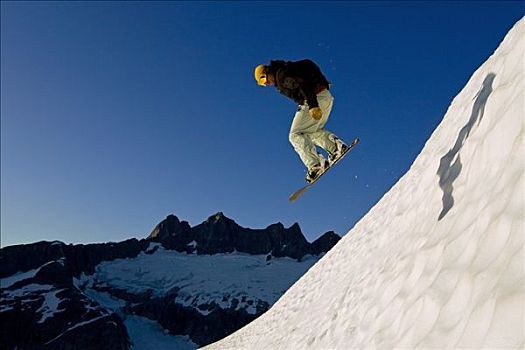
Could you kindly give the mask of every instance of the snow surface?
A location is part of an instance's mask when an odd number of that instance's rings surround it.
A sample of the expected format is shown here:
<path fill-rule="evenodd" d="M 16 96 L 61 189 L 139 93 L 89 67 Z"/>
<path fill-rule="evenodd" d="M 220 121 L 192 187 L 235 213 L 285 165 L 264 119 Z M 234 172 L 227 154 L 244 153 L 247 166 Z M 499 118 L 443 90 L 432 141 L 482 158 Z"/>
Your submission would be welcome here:
<path fill-rule="evenodd" d="M 118 314 L 122 316 L 121 309 L 126 306 L 126 301 L 116 298 L 105 292 L 101 292 L 94 289 L 88 288 L 84 288 L 86 289 L 81 289 L 84 295 L 88 297 L 91 300 L 96 302 L 103 307 L 107 309 L 112 310 Z"/>
<path fill-rule="evenodd" d="M 197 344 L 193 343 L 188 336 L 174 336 L 170 335 L 156 322 L 144 317 L 136 316 L 128 316 L 124 322 L 133 344 L 132 345 L 131 350 L 161 350 L 165 349 L 188 350 L 193 350 L 197 348 Z"/>
<path fill-rule="evenodd" d="M 52 290 L 55 286 L 44 284 L 33 283 L 12 291 L 4 290 L 3 293 L 5 296 L 5 300 L 13 300 L 17 298 L 23 297 L 29 294 L 37 294 L 46 291 L 46 292 Z"/>
<path fill-rule="evenodd" d="M 42 313 L 42 318 L 36 323 L 44 323 L 48 318 L 52 318 L 56 314 L 60 312 L 65 311 L 65 309 L 58 309 L 59 304 L 63 301 L 57 297 L 58 293 L 65 289 L 57 289 L 59 290 L 54 290 L 44 294 L 44 300 L 40 308 L 35 312 Z"/>
<path fill-rule="evenodd" d="M 187 254 L 165 249 L 161 247 L 152 254 L 142 253 L 133 259 L 119 259 L 98 264 L 92 278 L 99 283 L 101 282 L 110 287 L 125 290 L 130 293 L 139 294 L 150 292 L 153 297 L 161 297 L 173 290 L 179 289 L 176 302 L 185 306 L 192 306 L 205 315 L 210 312 L 197 306 L 206 305 L 214 302 L 222 308 L 230 308 L 235 298 L 239 301 L 236 309 L 245 308 L 248 313 L 256 314 L 257 301 L 264 301 L 271 305 L 289 288 L 294 281 L 304 274 L 319 258 L 311 256 L 304 257 L 302 262 L 288 258 L 276 258 L 266 261 L 266 255 L 252 255 L 241 253 L 207 255 Z"/>
<path fill-rule="evenodd" d="M 524 166 L 525 162 L 524 132 L 525 104 L 524 62 L 525 54 L 525 18 L 522 18 L 507 35 L 495 53 L 475 72 L 465 87 L 453 101 L 443 119 L 407 173 L 349 233 L 278 300 L 269 311 L 242 329 L 205 349 L 350 349 L 385 348 L 524 348 L 525 280 L 524 276 L 525 196 Z"/>
<path fill-rule="evenodd" d="M 12 291 L 11 290 L 3 289 L 0 295 L 3 301 L 8 302 L 0 307 L 0 312 L 5 312 L 14 308 L 6 304 L 12 302 L 18 298 L 28 297 L 26 299 L 21 301 L 22 305 L 38 300 L 40 294 L 44 292 L 50 292 L 55 288 L 51 285 L 45 285 L 33 283 Z M 48 307 L 46 305 L 47 298 L 45 298 L 40 311 L 44 310 L 55 313 L 54 311 L 60 312 L 55 309 L 53 304 Z"/>
<path fill-rule="evenodd" d="M 43 323 L 48 319 L 53 317 L 56 314 L 66 310 L 62 309 L 58 309 L 59 305 L 63 300 L 56 296 L 65 289 L 55 289 L 53 285 L 33 283 L 14 290 L 6 289 L 15 283 L 21 281 L 34 277 L 41 268 L 50 263 L 46 263 L 40 268 L 22 273 L 17 273 L 9 277 L 2 279 L 2 287 L 1 296 L 4 301 L 11 302 L 18 298 L 26 297 L 26 300 L 22 300 L 21 303 L 24 304 L 32 302 L 42 297 L 44 298 L 39 309 L 35 312 L 43 314 L 37 323 Z M 4 312 L 13 309 L 10 305 L 2 305 L 0 308 L 0 312 Z"/>
<path fill-rule="evenodd" d="M 24 272 L 18 272 L 8 277 L 7 277 L 0 279 L 0 288 L 8 288 L 20 281 L 21 281 L 35 277 L 37 273 L 40 269 L 40 266 L 39 268 Z"/>

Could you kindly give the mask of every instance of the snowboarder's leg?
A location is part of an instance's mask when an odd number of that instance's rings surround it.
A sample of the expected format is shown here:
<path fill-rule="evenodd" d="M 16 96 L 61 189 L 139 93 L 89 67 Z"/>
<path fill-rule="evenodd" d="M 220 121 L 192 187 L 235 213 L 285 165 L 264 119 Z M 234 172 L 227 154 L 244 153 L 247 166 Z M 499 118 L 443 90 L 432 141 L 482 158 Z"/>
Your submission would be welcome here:
<path fill-rule="evenodd" d="M 318 145 L 329 153 L 331 157 L 340 153 L 343 146 L 344 146 L 344 142 L 338 138 L 335 134 L 328 130 L 324 128 L 324 126 L 328 120 L 330 114 L 332 109 L 333 105 L 334 98 L 328 90 L 326 90 L 317 95 L 320 108 L 323 112 L 323 116 L 320 121 L 318 130 L 310 134 L 310 138 L 314 144 Z"/>
<path fill-rule="evenodd" d="M 342 153 L 344 142 L 338 139 L 337 136 L 328 130 L 324 129 L 324 126 L 328 120 L 333 104 L 334 98 L 327 89 L 317 95 L 318 102 L 323 114 L 321 120 L 316 120 L 309 115 L 309 106 L 301 106 L 296 113 L 290 130 L 289 139 L 298 154 L 308 170 L 306 180 L 310 183 L 319 174 L 323 172 L 325 168 L 334 162 Z M 329 159 L 327 162 L 322 155 L 317 152 L 316 146 L 321 147 L 329 153 Z"/>
<path fill-rule="evenodd" d="M 311 134 L 318 131 L 320 122 L 312 118 L 309 114 L 309 110 L 307 106 L 301 106 L 299 110 L 297 111 L 293 120 L 289 135 L 289 140 L 305 165 L 309 169 L 319 163 L 319 154 L 317 153 L 316 146 L 310 137 Z"/>

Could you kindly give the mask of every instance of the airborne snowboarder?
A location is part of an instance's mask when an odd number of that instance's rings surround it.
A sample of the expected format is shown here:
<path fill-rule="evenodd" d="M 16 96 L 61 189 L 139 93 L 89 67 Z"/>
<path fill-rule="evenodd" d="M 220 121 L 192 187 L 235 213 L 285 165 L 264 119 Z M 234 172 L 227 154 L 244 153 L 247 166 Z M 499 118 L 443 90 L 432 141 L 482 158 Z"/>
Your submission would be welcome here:
<path fill-rule="evenodd" d="M 308 183 L 312 183 L 343 155 L 348 148 L 347 144 L 331 132 L 324 128 L 332 108 L 334 99 L 329 90 L 329 83 L 317 65 L 308 59 L 297 61 L 272 60 L 268 65 L 259 64 L 255 69 L 255 79 L 260 86 L 275 86 L 280 93 L 295 101 L 299 105 L 292 122 L 289 134 L 289 140 L 307 169 L 305 179 Z M 327 151 L 328 159 L 324 158 L 322 154 L 318 153 L 316 145 Z"/>

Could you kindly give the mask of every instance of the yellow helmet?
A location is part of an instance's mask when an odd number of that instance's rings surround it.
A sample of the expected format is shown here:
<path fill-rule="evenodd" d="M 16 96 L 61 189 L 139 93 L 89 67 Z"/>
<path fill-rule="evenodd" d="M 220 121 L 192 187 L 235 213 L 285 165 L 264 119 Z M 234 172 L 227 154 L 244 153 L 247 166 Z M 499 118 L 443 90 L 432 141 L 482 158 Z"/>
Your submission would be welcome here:
<path fill-rule="evenodd" d="M 254 73 L 255 77 L 255 81 L 256 79 L 258 85 L 262 86 L 266 86 L 267 78 L 265 65 L 261 64 L 256 67 Z"/>

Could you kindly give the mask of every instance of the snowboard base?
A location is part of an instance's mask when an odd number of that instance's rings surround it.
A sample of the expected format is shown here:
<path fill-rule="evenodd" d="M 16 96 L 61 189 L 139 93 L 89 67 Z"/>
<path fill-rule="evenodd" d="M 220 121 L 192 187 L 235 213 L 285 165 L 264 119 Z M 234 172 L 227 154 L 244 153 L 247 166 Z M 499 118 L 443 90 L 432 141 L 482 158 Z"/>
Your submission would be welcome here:
<path fill-rule="evenodd" d="M 332 168 L 342 159 L 346 156 L 347 153 L 351 150 L 358 144 L 359 144 L 360 140 L 359 138 L 355 138 L 340 158 L 339 158 L 332 164 L 321 173 L 320 173 L 318 177 L 316 178 L 310 183 L 302 187 L 289 196 L 289 200 L 290 202 L 294 202 L 296 200 L 301 196 L 309 189 L 325 174 Z"/>

